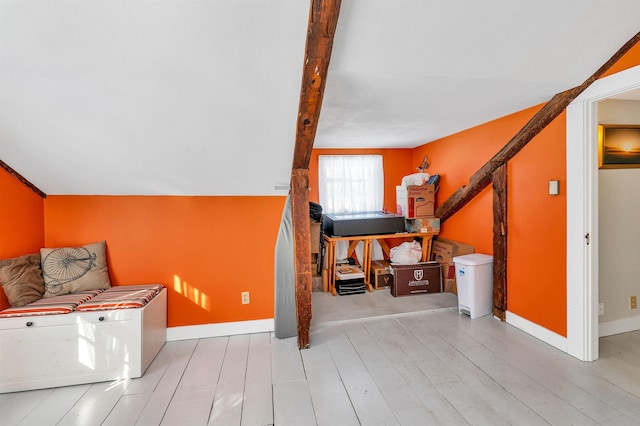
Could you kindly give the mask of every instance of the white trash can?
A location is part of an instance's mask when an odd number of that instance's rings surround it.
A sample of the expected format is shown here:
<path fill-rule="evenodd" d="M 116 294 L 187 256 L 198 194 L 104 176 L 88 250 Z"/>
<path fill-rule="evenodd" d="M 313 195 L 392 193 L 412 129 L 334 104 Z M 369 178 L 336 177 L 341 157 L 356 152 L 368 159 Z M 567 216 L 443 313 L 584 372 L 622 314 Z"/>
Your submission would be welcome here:
<path fill-rule="evenodd" d="M 457 290 L 459 309 L 459 313 L 467 314 L 472 319 L 487 315 L 492 313 L 493 303 L 493 293 L 492 289 L 493 273 L 493 257 L 489 255 L 477 253 L 454 257 L 453 261 L 455 265 Z"/>

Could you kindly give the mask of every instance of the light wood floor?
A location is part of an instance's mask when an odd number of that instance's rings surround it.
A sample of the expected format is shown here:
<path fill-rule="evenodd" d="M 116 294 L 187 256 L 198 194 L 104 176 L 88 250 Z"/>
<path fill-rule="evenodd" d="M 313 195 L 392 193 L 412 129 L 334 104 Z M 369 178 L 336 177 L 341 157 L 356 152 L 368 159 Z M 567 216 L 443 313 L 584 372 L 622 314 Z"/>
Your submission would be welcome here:
<path fill-rule="evenodd" d="M 601 359 L 593 363 L 583 363 L 491 317 L 471 320 L 443 306 L 413 314 L 404 312 L 366 319 L 346 319 L 328 316 L 322 321 L 316 305 L 310 349 L 298 351 L 295 338 L 280 340 L 268 333 L 172 342 L 166 344 L 143 377 L 138 379 L 0 395 L 0 425 L 207 425 L 421 425 L 640 425 L 640 331 L 601 339 Z M 345 301 L 346 296 L 333 302 L 359 304 L 365 307 L 374 299 Z"/>

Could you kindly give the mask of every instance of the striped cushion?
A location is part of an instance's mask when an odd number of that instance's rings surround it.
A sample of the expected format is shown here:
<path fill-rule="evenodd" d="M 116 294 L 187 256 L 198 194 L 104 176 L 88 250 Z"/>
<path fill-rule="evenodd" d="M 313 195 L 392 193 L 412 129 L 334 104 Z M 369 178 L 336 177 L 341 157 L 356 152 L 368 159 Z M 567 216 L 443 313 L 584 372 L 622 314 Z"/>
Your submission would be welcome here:
<path fill-rule="evenodd" d="M 142 285 L 120 286 L 111 287 L 90 300 L 83 303 L 76 308 L 77 311 L 88 311 L 139 308 L 145 305 L 159 293 L 164 287 L 158 283 L 151 285 Z"/>
<path fill-rule="evenodd" d="M 64 314 L 69 313 L 75 310 L 77 306 L 102 292 L 102 290 L 91 290 L 47 298 L 44 298 L 21 307 L 11 307 L 0 312 L 0 318 L 16 317 L 42 315 Z"/>

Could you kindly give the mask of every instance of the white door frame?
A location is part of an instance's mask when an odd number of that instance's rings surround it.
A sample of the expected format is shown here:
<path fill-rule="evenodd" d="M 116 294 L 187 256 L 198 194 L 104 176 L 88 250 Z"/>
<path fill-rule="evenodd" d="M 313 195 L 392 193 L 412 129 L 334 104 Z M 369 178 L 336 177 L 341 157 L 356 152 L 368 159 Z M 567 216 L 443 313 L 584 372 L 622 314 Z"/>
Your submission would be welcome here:
<path fill-rule="evenodd" d="M 597 102 L 627 91 L 640 88 L 640 65 L 596 81 L 568 106 L 566 118 L 567 200 L 567 352 L 582 361 L 594 361 L 599 357 L 598 302 L 598 187 Z"/>

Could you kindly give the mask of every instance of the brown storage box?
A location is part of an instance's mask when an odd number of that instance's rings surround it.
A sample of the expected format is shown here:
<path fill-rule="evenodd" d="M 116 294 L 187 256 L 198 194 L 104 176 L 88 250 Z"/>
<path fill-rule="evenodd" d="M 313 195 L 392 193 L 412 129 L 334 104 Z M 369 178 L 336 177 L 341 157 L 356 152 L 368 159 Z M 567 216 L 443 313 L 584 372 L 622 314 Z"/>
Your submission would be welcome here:
<path fill-rule="evenodd" d="M 444 291 L 457 294 L 457 288 L 455 278 L 455 266 L 453 260 L 454 257 L 474 253 L 474 246 L 438 237 L 432 241 L 431 261 L 432 260 L 442 264 L 442 270 L 444 282 Z"/>
<path fill-rule="evenodd" d="M 370 281 L 373 285 L 375 289 L 378 289 L 391 286 L 393 282 L 393 277 L 392 270 L 391 266 L 389 262 L 385 260 L 372 260 L 371 263 Z"/>
<path fill-rule="evenodd" d="M 407 186 L 409 187 L 399 186 L 396 187 L 396 192 L 397 214 L 405 216 L 405 218 L 430 217 L 434 216 L 435 208 L 435 185 L 422 185 L 420 186 Z"/>
<path fill-rule="evenodd" d="M 391 288 L 391 294 L 395 297 L 399 296 L 442 292 L 442 280 L 441 267 L 440 263 L 427 262 L 423 263 L 406 265 L 393 265 L 394 282 Z"/>

